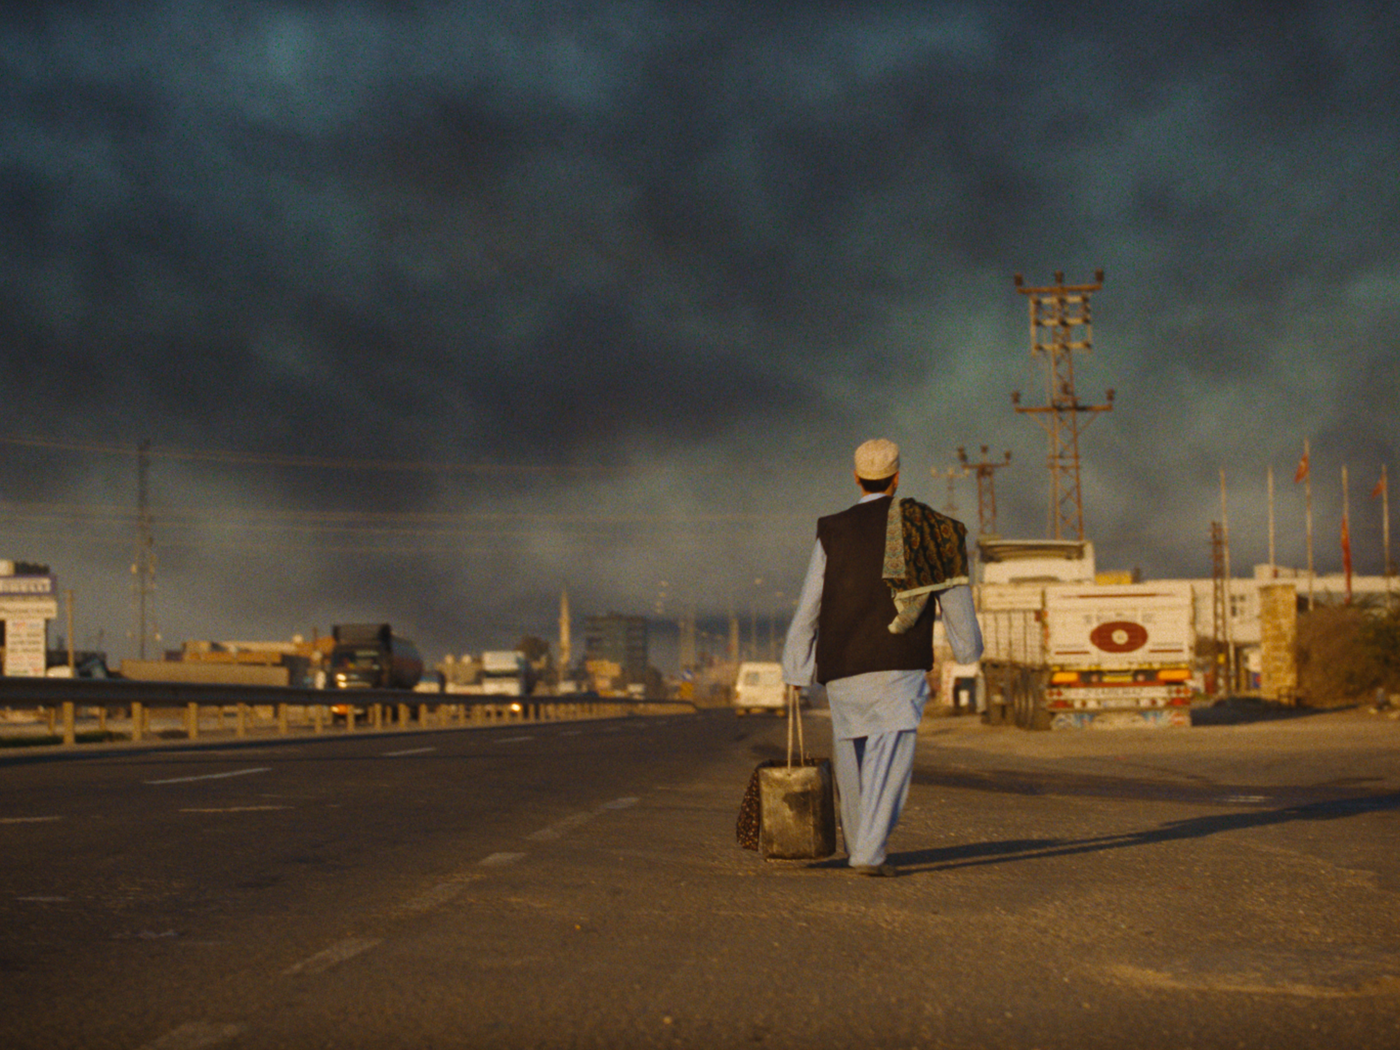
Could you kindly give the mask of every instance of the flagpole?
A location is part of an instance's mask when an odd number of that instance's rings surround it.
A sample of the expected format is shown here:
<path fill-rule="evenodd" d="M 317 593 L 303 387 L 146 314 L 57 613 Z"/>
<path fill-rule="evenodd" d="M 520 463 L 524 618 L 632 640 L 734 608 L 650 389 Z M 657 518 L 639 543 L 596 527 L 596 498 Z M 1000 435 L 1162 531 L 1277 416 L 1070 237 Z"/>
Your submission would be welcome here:
<path fill-rule="evenodd" d="M 1269 578 L 1276 578 L 1278 574 L 1276 564 L 1274 497 L 1274 474 L 1271 462 L 1268 466 L 1267 479 L 1268 502 L 1269 554 Z"/>
<path fill-rule="evenodd" d="M 1349 502 L 1347 466 L 1343 464 L 1341 470 L 1341 477 L 1343 493 L 1342 538 L 1345 583 L 1345 603 L 1349 605 L 1352 600 L 1352 570 L 1349 528 Z"/>
<path fill-rule="evenodd" d="M 1310 470 L 1310 458 L 1309 439 L 1305 438 L 1303 460 L 1305 467 L 1304 477 L 1306 512 L 1306 537 L 1308 580 L 1308 612 L 1314 611 L 1314 583 L 1315 579 L 1313 549 L 1313 515 Z"/>
<path fill-rule="evenodd" d="M 1389 608 L 1393 567 L 1390 554 L 1390 529 L 1389 524 L 1387 472 L 1386 465 L 1382 463 L 1380 484 L 1382 497 L 1383 528 L 1384 568 L 1386 580 L 1387 606 Z"/>

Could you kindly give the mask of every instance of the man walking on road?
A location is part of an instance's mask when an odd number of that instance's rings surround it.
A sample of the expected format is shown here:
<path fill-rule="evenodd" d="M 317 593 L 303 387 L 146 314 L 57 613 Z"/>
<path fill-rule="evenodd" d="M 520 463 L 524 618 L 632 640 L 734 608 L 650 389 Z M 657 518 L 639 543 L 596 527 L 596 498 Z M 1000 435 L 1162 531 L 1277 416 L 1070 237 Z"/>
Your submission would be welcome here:
<path fill-rule="evenodd" d="M 855 477 L 863 495 L 853 507 L 818 520 L 816 542 L 783 653 L 784 680 L 791 685 L 825 684 L 831 711 L 835 773 L 844 836 L 851 869 L 870 875 L 895 875 L 895 869 L 886 860 L 886 845 L 906 799 L 912 775 L 917 727 L 929 694 L 926 673 L 933 667 L 933 626 L 936 608 L 941 607 L 946 636 L 958 663 L 974 663 L 983 652 L 969 585 L 964 526 L 913 500 L 895 498 L 900 467 L 898 445 L 882 438 L 864 442 L 855 452 Z"/>

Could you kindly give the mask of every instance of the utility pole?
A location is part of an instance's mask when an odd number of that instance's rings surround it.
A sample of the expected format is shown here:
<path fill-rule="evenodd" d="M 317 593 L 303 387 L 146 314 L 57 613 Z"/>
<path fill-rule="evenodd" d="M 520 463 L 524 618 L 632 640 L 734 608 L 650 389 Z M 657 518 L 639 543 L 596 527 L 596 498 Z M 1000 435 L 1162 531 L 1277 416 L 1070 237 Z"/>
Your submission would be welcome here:
<path fill-rule="evenodd" d="M 968 472 L 963 468 L 951 468 L 942 471 L 937 468 L 931 468 L 930 473 L 934 479 L 947 478 L 947 500 L 945 506 L 945 513 L 951 517 L 955 517 L 957 512 L 955 497 L 955 481 L 966 476 Z"/>
<path fill-rule="evenodd" d="M 1225 470 L 1222 466 L 1220 470 L 1221 506 L 1221 542 L 1223 551 L 1224 603 L 1224 638 L 1228 687 L 1230 694 L 1235 690 L 1236 671 L 1232 624 L 1233 609 L 1232 594 L 1232 577 Z"/>
<path fill-rule="evenodd" d="M 134 596 L 136 608 L 137 657 L 143 660 L 147 659 L 147 640 L 158 642 L 160 637 L 154 622 L 155 559 L 152 516 L 149 503 L 149 440 L 143 440 L 137 447 L 137 469 L 138 495 L 136 556 L 132 567 Z"/>
<path fill-rule="evenodd" d="M 988 445 L 981 445 L 982 462 L 970 463 L 964 447 L 958 447 L 957 454 L 965 473 L 970 470 L 976 475 L 978 491 L 978 516 L 980 536 L 994 536 L 996 532 L 996 503 L 994 479 L 995 471 L 1008 466 L 1011 460 L 1011 451 L 1005 451 L 1003 462 L 987 461 Z"/>
<path fill-rule="evenodd" d="M 1224 527 L 1218 521 L 1211 524 L 1213 636 L 1216 642 L 1215 666 L 1216 670 L 1215 694 L 1218 698 L 1227 695 L 1225 685 L 1228 656 L 1228 601 L 1226 584 Z"/>
<path fill-rule="evenodd" d="M 1073 351 L 1089 351 L 1092 346 L 1090 295 L 1102 287 L 1103 270 L 1097 270 L 1093 284 L 1065 285 L 1063 272 L 1055 272 L 1053 286 L 1025 288 L 1020 273 L 1013 276 L 1018 292 L 1028 297 L 1032 355 L 1043 355 L 1046 367 L 1046 405 L 1037 407 L 1021 407 L 1019 390 L 1011 396 L 1017 412 L 1041 415 L 1049 439 L 1048 464 L 1050 474 L 1049 529 L 1054 539 L 1084 539 L 1083 508 L 1080 481 L 1079 439 L 1088 421 L 1081 422 L 1081 415 L 1112 411 L 1113 389 L 1106 390 L 1106 404 L 1092 405 L 1079 402 L 1074 386 Z"/>

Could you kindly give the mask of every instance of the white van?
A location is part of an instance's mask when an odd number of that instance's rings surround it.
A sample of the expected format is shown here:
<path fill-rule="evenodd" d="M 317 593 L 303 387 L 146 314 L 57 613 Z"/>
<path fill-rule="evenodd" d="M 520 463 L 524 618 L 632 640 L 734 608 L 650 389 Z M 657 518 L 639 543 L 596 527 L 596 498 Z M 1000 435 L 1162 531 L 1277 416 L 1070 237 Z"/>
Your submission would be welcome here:
<path fill-rule="evenodd" d="M 782 716 L 786 711 L 786 687 L 782 675 L 782 664 L 774 662 L 744 662 L 739 665 L 734 692 L 734 706 L 738 714 L 769 712 Z"/>

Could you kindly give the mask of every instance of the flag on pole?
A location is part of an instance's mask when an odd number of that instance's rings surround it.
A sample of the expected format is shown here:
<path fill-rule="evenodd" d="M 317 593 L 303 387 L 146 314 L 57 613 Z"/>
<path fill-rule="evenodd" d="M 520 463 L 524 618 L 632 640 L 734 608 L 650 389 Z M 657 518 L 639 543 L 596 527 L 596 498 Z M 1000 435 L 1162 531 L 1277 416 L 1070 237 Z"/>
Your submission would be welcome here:
<path fill-rule="evenodd" d="M 1387 482 L 1385 473 L 1383 469 L 1381 476 L 1370 494 L 1372 499 L 1379 498 L 1387 492 Z"/>
<path fill-rule="evenodd" d="M 1309 472 L 1309 455 L 1306 446 L 1304 452 L 1299 462 L 1295 475 L 1295 484 L 1300 483 L 1307 479 Z"/>

